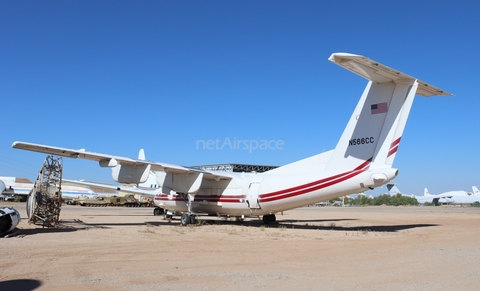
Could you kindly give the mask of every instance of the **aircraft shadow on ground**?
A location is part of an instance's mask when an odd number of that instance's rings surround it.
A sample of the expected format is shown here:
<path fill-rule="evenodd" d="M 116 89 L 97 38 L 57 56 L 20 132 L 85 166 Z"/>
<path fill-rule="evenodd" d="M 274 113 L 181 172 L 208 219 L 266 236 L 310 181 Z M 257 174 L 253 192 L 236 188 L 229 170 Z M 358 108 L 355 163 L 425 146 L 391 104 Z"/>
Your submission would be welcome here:
<path fill-rule="evenodd" d="M 6 290 L 25 291 L 29 291 L 34 290 L 41 286 L 42 282 L 38 280 L 28 279 L 16 279 L 18 280 L 14 280 L 0 281 L 0 290 Z"/>
<path fill-rule="evenodd" d="M 100 224 L 97 225 L 93 224 L 87 224 L 80 220 L 76 219 L 70 220 L 60 220 L 55 227 L 50 227 L 39 225 L 35 228 L 29 229 L 16 229 L 8 234 L 11 238 L 16 236 L 20 237 L 46 233 L 63 233 L 72 232 L 80 230 L 85 230 L 95 228 L 109 228 Z"/>
<path fill-rule="evenodd" d="M 364 232 L 397 232 L 403 230 L 415 228 L 440 226 L 437 224 L 413 224 L 391 225 L 373 225 L 351 226 L 343 226 L 337 225 L 337 222 L 348 221 L 355 221 L 359 219 L 349 219 L 351 218 L 339 219 L 298 220 L 288 219 L 290 220 L 279 220 L 276 222 L 265 225 L 261 219 L 249 219 L 242 221 L 238 221 L 219 219 L 204 219 L 200 217 L 198 223 L 194 225 L 199 227 L 211 225 L 227 225 L 259 228 L 263 227 L 268 228 L 296 229 L 305 230 L 313 230 L 348 231 L 353 232 L 357 231 Z M 20 229 L 16 235 L 21 236 L 32 235 L 42 233 L 48 233 L 71 232 L 80 230 L 95 229 L 107 229 L 117 226 L 167 226 L 176 227 L 180 225 L 180 220 L 175 218 L 171 220 L 161 220 L 126 223 L 117 223 L 113 222 L 85 223 L 81 220 L 77 219 L 67 220 L 60 220 L 56 227 L 40 227 L 32 229 Z"/>
<path fill-rule="evenodd" d="M 147 214 L 149 215 L 143 214 L 133 214 L 129 215 L 119 214 L 99 214 L 101 215 L 95 214 L 82 214 L 79 216 L 90 217 L 139 217 L 151 215 L 153 214 Z"/>
<path fill-rule="evenodd" d="M 437 224 L 414 224 L 392 225 L 374 225 L 352 226 L 338 226 L 335 222 L 359 220 L 357 219 L 331 219 L 309 220 L 280 220 L 275 223 L 271 223 L 266 225 L 260 220 L 252 220 L 236 221 L 216 219 L 217 220 L 209 219 L 201 219 L 199 225 L 200 227 L 204 225 L 231 225 L 236 226 L 276 228 L 309 230 L 325 230 L 342 231 L 379 232 L 397 232 L 403 230 L 415 228 L 440 226 Z M 177 218 L 170 222 L 166 221 L 159 221 L 147 222 L 144 224 L 149 224 L 155 226 L 169 225 L 174 226 L 178 226 L 180 222 Z M 325 223 L 323 225 L 317 223 Z"/>
<path fill-rule="evenodd" d="M 320 230 L 346 231 L 350 231 L 353 232 L 357 231 L 364 232 L 395 232 L 408 229 L 425 227 L 429 227 L 440 226 L 435 224 L 418 224 L 396 225 L 375 225 L 353 226 L 348 227 L 346 226 L 337 226 L 333 224 L 329 225 L 305 225 L 289 224 L 279 223 L 279 227 L 284 227 L 286 228 Z"/>

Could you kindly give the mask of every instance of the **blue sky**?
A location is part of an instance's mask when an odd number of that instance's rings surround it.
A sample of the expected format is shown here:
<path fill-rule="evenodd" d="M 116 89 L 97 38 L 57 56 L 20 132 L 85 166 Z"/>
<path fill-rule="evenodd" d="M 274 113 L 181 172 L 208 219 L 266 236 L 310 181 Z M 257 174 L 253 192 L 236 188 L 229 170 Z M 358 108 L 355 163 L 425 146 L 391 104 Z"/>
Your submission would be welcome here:
<path fill-rule="evenodd" d="M 434 194 L 450 190 L 469 190 L 472 185 L 480 186 L 479 167 L 479 98 L 480 37 L 480 2 L 474 1 L 459 3 L 451 1 L 241 1 L 0 1 L 0 94 L 2 102 L 0 149 L 0 176 L 27 177 L 34 181 L 46 155 L 10 148 L 16 140 L 132 157 L 136 157 L 139 149 L 143 147 L 149 160 L 185 165 L 191 165 L 233 162 L 272 165 L 283 165 L 334 148 L 367 82 L 327 60 L 333 52 L 346 52 L 363 55 L 453 93 L 455 97 L 416 98 L 394 164 L 401 172 L 395 181 L 404 193 L 422 194 L 425 186 Z M 112 183 L 110 171 L 88 161 L 64 159 L 64 177 Z M 274 140 L 283 142 L 281 149 L 252 151 L 228 148 L 208 150 L 198 147 L 198 141 L 217 140 Z M 371 194 L 387 192 L 384 188 L 375 190 Z"/>

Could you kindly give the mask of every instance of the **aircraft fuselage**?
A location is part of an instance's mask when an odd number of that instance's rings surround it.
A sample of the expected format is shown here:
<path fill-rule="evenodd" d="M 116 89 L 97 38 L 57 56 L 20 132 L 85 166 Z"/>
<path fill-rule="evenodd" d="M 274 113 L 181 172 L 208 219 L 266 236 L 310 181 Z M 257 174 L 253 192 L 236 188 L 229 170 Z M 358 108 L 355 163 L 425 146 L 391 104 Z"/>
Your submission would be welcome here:
<path fill-rule="evenodd" d="M 233 216 L 257 216 L 276 213 L 335 198 L 341 196 L 361 192 L 385 184 L 394 178 L 397 173 L 396 169 L 389 168 L 373 170 L 367 169 L 369 163 L 365 162 L 362 168 L 340 173 L 331 173 L 325 172 L 308 174 L 304 173 L 293 176 L 289 174 L 287 180 L 287 175 L 271 175 L 267 172 L 258 174 L 252 173 L 234 173 L 234 178 L 229 181 L 204 181 L 200 189 L 192 202 L 192 211 L 198 213 L 219 214 Z M 187 212 L 188 194 L 170 192 L 155 195 L 154 201 L 155 205 L 166 210 L 171 210 L 177 212 Z M 386 178 L 380 182 L 373 180 L 372 177 L 379 174 Z"/>

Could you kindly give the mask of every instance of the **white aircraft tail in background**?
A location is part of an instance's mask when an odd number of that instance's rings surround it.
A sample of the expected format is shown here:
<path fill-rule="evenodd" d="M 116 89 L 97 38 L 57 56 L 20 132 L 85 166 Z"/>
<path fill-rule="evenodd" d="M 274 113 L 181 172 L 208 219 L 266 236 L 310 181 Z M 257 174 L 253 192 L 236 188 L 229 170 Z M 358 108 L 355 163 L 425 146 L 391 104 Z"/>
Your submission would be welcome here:
<path fill-rule="evenodd" d="M 142 159 L 134 159 L 91 152 L 15 141 L 11 147 L 37 152 L 98 161 L 101 167 L 111 167 L 113 178 L 120 183 L 142 183 L 146 181 L 151 171 L 155 171 L 158 185 L 162 188 L 163 193 L 155 195 L 155 204 L 164 211 L 182 213 L 181 221 L 184 226 L 195 221 L 195 213 L 203 213 L 234 216 L 242 218 L 246 216 L 262 216 L 265 223 L 276 221 L 275 213 L 376 188 L 389 182 L 397 176 L 398 170 L 392 167 L 411 107 L 416 94 L 427 97 L 436 95 L 451 96 L 451 94 L 417 79 L 362 56 L 344 53 L 335 53 L 330 56 L 330 61 L 365 78 L 369 81 L 335 148 L 329 151 L 261 173 L 254 172 L 244 173 L 205 170 L 149 161 Z"/>
<path fill-rule="evenodd" d="M 396 185 L 397 184 L 387 184 L 387 190 L 389 191 L 388 194 L 392 196 L 394 196 L 398 194 L 402 194 L 402 193 L 398 188 Z"/>
<path fill-rule="evenodd" d="M 476 186 L 472 186 L 473 195 L 480 196 L 480 192 L 478 188 Z"/>
<path fill-rule="evenodd" d="M 430 194 L 427 188 L 424 188 L 424 196 L 434 196 Z"/>

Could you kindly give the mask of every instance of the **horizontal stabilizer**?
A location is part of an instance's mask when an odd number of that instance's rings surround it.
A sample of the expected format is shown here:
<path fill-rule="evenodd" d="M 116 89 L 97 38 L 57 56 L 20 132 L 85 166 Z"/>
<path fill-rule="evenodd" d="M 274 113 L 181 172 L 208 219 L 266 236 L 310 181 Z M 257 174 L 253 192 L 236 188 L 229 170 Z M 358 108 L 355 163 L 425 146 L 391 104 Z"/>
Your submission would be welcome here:
<path fill-rule="evenodd" d="M 363 56 L 345 53 L 335 53 L 330 56 L 329 60 L 336 64 L 361 76 L 369 80 L 379 84 L 392 82 L 395 83 L 406 82 L 413 80 L 417 80 L 418 84 L 419 84 L 417 89 L 416 94 L 427 97 L 436 96 L 453 96 L 453 94 L 449 93 L 415 78 L 384 65 L 381 64 Z"/>

